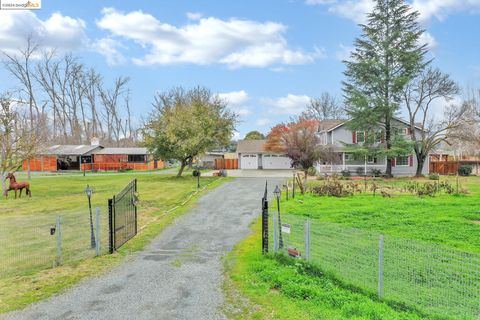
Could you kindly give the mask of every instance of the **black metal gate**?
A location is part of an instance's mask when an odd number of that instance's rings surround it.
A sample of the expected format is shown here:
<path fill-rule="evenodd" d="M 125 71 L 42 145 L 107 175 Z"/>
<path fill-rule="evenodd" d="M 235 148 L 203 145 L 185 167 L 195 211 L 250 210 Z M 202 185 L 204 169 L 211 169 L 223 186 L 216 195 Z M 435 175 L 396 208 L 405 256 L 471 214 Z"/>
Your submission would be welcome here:
<path fill-rule="evenodd" d="M 110 253 L 112 253 L 137 234 L 137 204 L 138 200 L 137 189 L 137 180 L 133 179 L 119 194 L 108 200 L 109 210 L 109 247 Z"/>

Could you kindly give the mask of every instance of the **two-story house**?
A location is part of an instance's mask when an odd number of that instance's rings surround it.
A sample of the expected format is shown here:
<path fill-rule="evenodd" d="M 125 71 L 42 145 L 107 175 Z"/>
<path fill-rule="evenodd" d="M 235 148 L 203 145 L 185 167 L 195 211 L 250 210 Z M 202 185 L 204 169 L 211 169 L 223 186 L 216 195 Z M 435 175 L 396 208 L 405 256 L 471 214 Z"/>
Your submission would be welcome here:
<path fill-rule="evenodd" d="M 336 156 L 333 157 L 336 161 L 318 163 L 316 168 L 318 173 L 323 174 L 341 173 L 342 171 L 347 170 L 353 175 L 364 174 L 365 170 L 369 175 L 374 168 L 384 173 L 386 169 L 387 161 L 386 157 L 365 157 L 360 159 L 349 152 L 347 145 L 360 145 L 364 143 L 366 138 L 366 133 L 363 131 L 353 131 L 349 129 L 347 125 L 349 120 L 325 120 L 320 122 L 319 127 L 319 135 L 322 145 L 331 147 Z M 414 176 L 416 171 L 417 161 L 414 153 L 397 157 L 392 162 L 392 172 L 394 176 Z M 404 135 L 407 140 L 411 139 L 411 133 L 409 123 L 401 119 L 395 118 L 392 122 L 392 127 L 400 133 Z M 384 133 L 380 131 L 375 135 L 376 143 L 384 143 Z M 428 174 L 429 165 L 427 160 L 423 169 L 424 175 Z M 421 128 L 415 127 L 416 134 L 421 135 Z"/>

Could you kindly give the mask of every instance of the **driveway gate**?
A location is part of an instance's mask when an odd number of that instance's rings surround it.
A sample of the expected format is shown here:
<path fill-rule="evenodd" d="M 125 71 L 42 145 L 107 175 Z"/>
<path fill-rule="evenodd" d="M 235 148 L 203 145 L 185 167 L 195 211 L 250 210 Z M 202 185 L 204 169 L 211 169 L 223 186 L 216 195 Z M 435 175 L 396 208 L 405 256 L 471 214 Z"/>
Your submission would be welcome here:
<path fill-rule="evenodd" d="M 108 200 L 109 210 L 109 247 L 110 253 L 112 253 L 137 234 L 137 204 L 138 200 L 137 189 L 137 180 L 133 179 L 119 194 Z"/>

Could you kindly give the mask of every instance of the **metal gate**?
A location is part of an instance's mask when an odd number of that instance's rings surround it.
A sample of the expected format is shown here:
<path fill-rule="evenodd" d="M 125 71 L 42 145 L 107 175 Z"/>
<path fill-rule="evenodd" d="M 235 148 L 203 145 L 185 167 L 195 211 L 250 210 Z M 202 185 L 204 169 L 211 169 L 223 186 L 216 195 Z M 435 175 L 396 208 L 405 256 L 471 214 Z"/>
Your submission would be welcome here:
<path fill-rule="evenodd" d="M 109 247 L 110 253 L 112 253 L 137 234 L 137 204 L 138 200 L 137 187 L 137 179 L 133 179 L 119 194 L 108 200 L 109 212 Z"/>

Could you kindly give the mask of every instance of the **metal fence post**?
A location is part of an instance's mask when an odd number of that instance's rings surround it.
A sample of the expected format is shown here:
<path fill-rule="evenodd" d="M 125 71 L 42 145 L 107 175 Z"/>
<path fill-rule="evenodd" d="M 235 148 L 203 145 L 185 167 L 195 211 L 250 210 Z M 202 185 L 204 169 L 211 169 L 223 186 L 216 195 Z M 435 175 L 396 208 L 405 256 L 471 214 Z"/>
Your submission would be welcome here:
<path fill-rule="evenodd" d="M 114 251 L 114 231 L 113 212 L 113 199 L 108 199 L 108 205 L 109 225 L 109 252 L 111 255 Z"/>
<path fill-rule="evenodd" d="M 99 256 L 101 247 L 100 246 L 101 238 L 101 234 L 100 215 L 100 209 L 97 205 L 96 210 L 96 256 Z"/>
<path fill-rule="evenodd" d="M 56 235 L 57 233 L 56 242 L 57 251 L 56 262 L 56 266 L 57 266 L 61 265 L 62 261 L 62 239 L 61 220 L 61 216 L 57 216 L 56 227 Z"/>
<path fill-rule="evenodd" d="M 278 252 L 279 247 L 278 234 L 279 230 L 278 229 L 277 218 L 274 214 L 273 217 L 273 234 L 274 248 L 274 252 Z"/>
<path fill-rule="evenodd" d="M 379 245 L 378 266 L 378 296 L 380 299 L 383 298 L 384 292 L 383 274 L 384 272 L 384 235 L 380 235 L 379 238 Z"/>
<path fill-rule="evenodd" d="M 263 254 L 267 254 L 269 250 L 269 234 L 268 229 L 269 219 L 268 208 L 269 208 L 267 196 L 268 196 L 268 181 L 266 181 L 264 193 L 264 195 L 262 199 L 262 252 Z"/>
<path fill-rule="evenodd" d="M 304 233 L 305 251 L 305 258 L 308 262 L 310 259 L 310 227 L 311 223 L 309 219 L 307 219 L 304 224 Z"/>

